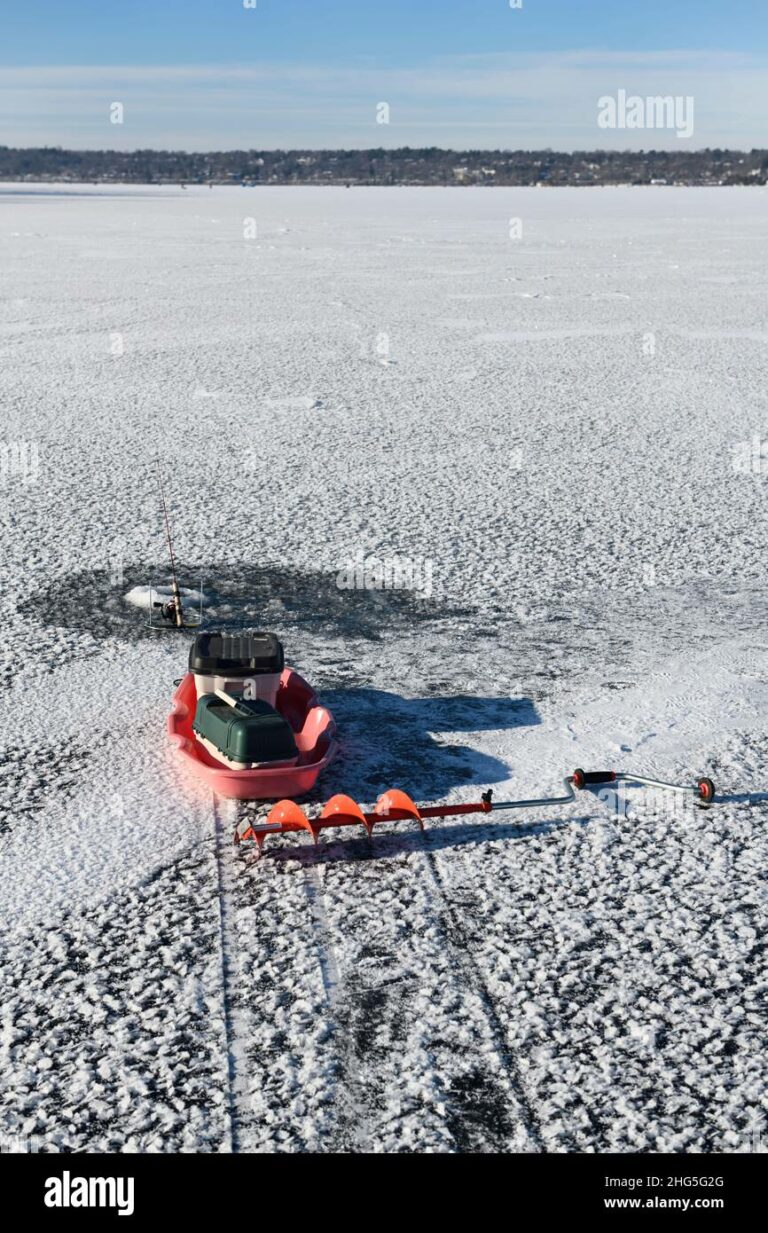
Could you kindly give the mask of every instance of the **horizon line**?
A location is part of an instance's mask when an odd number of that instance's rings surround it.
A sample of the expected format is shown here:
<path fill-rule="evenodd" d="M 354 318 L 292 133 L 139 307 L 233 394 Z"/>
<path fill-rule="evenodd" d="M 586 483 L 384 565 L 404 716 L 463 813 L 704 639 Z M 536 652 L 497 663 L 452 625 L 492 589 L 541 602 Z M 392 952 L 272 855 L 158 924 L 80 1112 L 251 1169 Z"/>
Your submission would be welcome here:
<path fill-rule="evenodd" d="M 585 154 L 629 155 L 635 157 L 645 154 L 667 154 L 674 157 L 680 155 L 689 156 L 717 151 L 735 153 L 768 153 L 768 146 L 706 146 L 684 149 L 651 147 L 645 148 L 587 147 L 569 150 L 545 146 L 538 147 L 448 146 L 427 145 L 413 146 L 308 146 L 218 147 L 201 150 L 191 150 L 180 147 L 168 147 L 138 146 L 133 149 L 120 149 L 113 147 L 71 147 L 58 144 L 44 145 L 7 145 L 0 142 L 0 151 L 28 152 L 53 151 L 75 155 L 102 154 L 125 156 L 144 153 L 198 156 L 232 154 L 279 154 L 379 153 L 383 155 L 392 155 L 404 152 L 419 153 L 431 150 L 446 154 L 545 154 L 569 157 Z"/>

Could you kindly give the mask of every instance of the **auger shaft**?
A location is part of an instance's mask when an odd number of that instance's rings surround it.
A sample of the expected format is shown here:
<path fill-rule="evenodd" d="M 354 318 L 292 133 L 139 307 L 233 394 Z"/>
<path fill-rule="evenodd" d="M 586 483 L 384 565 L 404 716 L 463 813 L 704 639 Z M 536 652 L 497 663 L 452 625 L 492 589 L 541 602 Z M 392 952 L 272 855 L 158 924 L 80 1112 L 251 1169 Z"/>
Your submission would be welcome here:
<path fill-rule="evenodd" d="M 532 808 L 569 803 L 575 799 L 573 788 L 574 781 L 573 776 L 563 778 L 566 794 L 561 796 L 524 800 L 500 802 L 494 802 L 491 806 L 491 811 L 521 808 Z"/>

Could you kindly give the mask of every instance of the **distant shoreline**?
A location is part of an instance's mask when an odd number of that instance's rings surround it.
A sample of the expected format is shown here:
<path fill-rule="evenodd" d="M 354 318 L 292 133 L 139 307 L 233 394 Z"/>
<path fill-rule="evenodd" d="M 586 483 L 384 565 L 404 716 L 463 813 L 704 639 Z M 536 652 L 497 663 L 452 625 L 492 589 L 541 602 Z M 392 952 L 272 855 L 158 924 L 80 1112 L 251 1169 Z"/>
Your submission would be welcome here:
<path fill-rule="evenodd" d="M 87 188 L 100 189 L 111 188 L 198 189 L 202 188 L 263 189 L 280 188 L 313 189 L 393 189 L 414 188 L 460 190 L 465 189 L 561 189 L 566 188 L 585 189 L 672 188 L 714 188 L 725 189 L 767 187 L 765 181 L 748 184 L 734 182 L 686 181 L 659 183 L 622 181 L 600 184 L 567 183 L 549 184 L 520 184 L 498 183 L 493 185 L 404 182 L 393 184 L 347 184 L 343 182 L 273 182 L 266 184 L 243 185 L 225 181 L 213 181 L 202 183 L 190 183 L 125 180 L 94 181 L 90 180 L 16 180 L 0 178 L 0 196 L 7 185 L 22 188 L 27 184 L 31 191 L 46 185 L 54 189 L 70 188 L 75 189 Z"/>
<path fill-rule="evenodd" d="M 436 147 L 353 150 L 242 150 L 199 153 L 152 150 L 66 150 L 58 147 L 14 148 L 0 146 L 0 182 L 26 184 L 79 184 L 160 187 L 204 185 L 255 187 L 269 186 L 390 187 L 487 187 L 766 186 L 768 182 L 768 148 L 745 151 L 716 149 L 628 151 L 601 150 L 566 153 L 553 151 L 445 150 Z"/>

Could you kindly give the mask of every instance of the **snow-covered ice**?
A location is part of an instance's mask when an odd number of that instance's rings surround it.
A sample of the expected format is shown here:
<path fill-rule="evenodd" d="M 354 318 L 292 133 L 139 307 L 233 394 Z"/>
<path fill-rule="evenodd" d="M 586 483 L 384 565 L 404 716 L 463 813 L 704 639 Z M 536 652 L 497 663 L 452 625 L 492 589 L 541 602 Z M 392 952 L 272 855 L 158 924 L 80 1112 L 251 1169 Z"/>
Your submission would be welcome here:
<path fill-rule="evenodd" d="M 1 1136 L 67 1150 L 481 1151 L 750 1150 L 768 1137 L 764 1062 L 768 669 L 765 560 L 768 194 L 762 189 L 541 190 L 48 188 L 0 192 L 0 445 L 2 671 L 6 704 L 0 716 Z M 378 828 L 373 846 L 349 833 L 267 847 L 260 865 L 237 864 L 217 834 L 210 797 L 183 777 L 165 737 L 165 715 L 191 636 L 147 630 L 146 600 L 169 583 L 155 469 L 160 458 L 183 584 L 211 621 L 272 627 L 337 716 L 344 746 L 314 800 L 345 790 L 367 805 L 391 785 L 429 801 L 553 793 L 573 767 L 610 765 L 684 781 L 709 773 L 725 800 L 709 812 L 658 794 L 583 795 L 565 809 L 432 823 L 425 839 L 405 825 Z M 360 562 L 395 562 L 413 588 L 358 591 L 338 584 Z M 235 808 L 225 804 L 220 826 L 230 834 Z"/>

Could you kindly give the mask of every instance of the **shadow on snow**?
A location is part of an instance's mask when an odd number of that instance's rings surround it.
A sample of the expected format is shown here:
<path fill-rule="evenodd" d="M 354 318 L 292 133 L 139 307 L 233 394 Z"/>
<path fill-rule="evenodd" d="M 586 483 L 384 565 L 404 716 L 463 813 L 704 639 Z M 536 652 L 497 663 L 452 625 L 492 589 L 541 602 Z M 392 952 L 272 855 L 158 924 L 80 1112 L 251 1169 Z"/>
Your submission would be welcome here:
<path fill-rule="evenodd" d="M 587 826 L 595 820 L 595 815 L 572 818 L 555 818 L 542 821 L 489 822 L 486 815 L 478 815 L 480 821 L 455 824 L 432 819 L 424 835 L 413 822 L 392 823 L 402 828 L 396 832 L 376 828 L 371 839 L 364 835 L 347 838 L 326 839 L 321 836 L 317 845 L 301 837 L 286 847 L 285 840 L 276 842 L 273 848 L 268 838 L 261 858 L 279 862 L 295 862 L 305 866 L 329 864 L 338 862 L 383 861 L 411 856 L 426 851 L 431 852 L 493 842 L 517 840 L 543 836 L 556 831 L 566 825 Z"/>
<path fill-rule="evenodd" d="M 333 713 L 340 731 L 341 753 L 320 782 L 322 795 L 314 794 L 314 799 L 323 799 L 340 790 L 362 801 L 371 801 L 388 788 L 401 787 L 418 802 L 442 798 L 453 788 L 467 784 L 488 785 L 508 779 L 509 767 L 497 758 L 456 741 L 456 734 L 511 730 L 540 723 L 534 704 L 529 699 L 456 696 L 407 699 L 390 692 L 371 688 L 323 690 L 322 701 Z"/>

